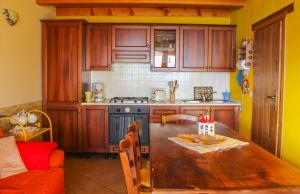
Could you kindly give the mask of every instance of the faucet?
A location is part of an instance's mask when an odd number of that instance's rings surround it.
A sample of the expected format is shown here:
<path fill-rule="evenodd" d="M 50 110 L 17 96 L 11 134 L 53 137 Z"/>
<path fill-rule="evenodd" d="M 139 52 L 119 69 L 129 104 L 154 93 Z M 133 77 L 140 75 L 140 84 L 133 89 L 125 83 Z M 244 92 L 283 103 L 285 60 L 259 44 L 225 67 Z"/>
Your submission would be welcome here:
<path fill-rule="evenodd" d="M 201 97 L 203 102 L 206 102 L 206 98 L 205 95 L 202 95 Z"/>

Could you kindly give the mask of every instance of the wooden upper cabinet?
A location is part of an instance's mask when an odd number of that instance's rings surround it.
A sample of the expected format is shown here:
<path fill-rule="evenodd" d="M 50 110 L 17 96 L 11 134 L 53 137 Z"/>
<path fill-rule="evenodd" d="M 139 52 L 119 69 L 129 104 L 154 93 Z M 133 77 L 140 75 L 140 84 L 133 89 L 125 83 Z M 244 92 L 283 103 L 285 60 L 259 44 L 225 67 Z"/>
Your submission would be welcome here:
<path fill-rule="evenodd" d="M 112 50 L 134 51 L 149 51 L 150 49 L 150 26 L 132 25 L 114 25 L 112 28 Z"/>
<path fill-rule="evenodd" d="M 111 26 L 109 25 L 93 24 L 89 24 L 88 26 L 87 24 L 86 47 L 86 70 L 110 70 L 111 68 Z"/>
<path fill-rule="evenodd" d="M 209 44 L 208 67 L 208 71 L 235 71 L 235 63 L 234 65 L 235 57 L 235 45 L 236 31 L 235 27 L 229 26 L 226 27 L 222 26 L 220 27 L 217 26 L 213 27 L 209 27 Z"/>
<path fill-rule="evenodd" d="M 151 29 L 151 70 L 154 71 L 179 71 L 179 26 L 152 26 Z"/>
<path fill-rule="evenodd" d="M 106 106 L 83 106 L 82 111 L 82 137 L 83 151 L 86 152 L 103 153 L 108 151 L 108 133 L 109 135 L 108 126 L 108 107 Z"/>
<path fill-rule="evenodd" d="M 207 71 L 208 48 L 208 27 L 186 26 L 181 26 L 180 29 L 180 71 Z"/>
<path fill-rule="evenodd" d="M 81 88 L 81 72 L 83 63 L 83 36 L 85 28 L 83 22 L 79 21 L 55 21 L 43 21 L 42 26 L 42 38 L 43 44 L 42 48 L 43 64 L 43 103 L 76 103 L 81 102 L 82 95 Z"/>
<path fill-rule="evenodd" d="M 239 131 L 239 106 L 213 106 L 215 107 L 211 107 L 211 116 L 215 121 L 223 123 L 229 127 L 234 130 Z"/>
<path fill-rule="evenodd" d="M 129 62 L 150 63 L 150 26 L 134 25 L 114 25 L 112 28 L 112 62 Z"/>

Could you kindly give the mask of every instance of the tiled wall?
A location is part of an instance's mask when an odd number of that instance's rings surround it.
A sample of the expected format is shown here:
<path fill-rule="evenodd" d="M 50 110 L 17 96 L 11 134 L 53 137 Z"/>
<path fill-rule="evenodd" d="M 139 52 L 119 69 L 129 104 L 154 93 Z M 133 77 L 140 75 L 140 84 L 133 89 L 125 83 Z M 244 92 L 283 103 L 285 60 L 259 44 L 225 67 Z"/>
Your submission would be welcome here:
<path fill-rule="evenodd" d="M 179 87 L 176 93 L 176 98 L 179 99 L 189 98 L 193 99 L 193 86 L 213 86 L 214 90 L 218 92 L 214 96 L 214 98 L 222 98 L 222 92 L 229 89 L 230 76 L 229 73 L 203 72 L 150 72 L 150 64 L 113 64 L 113 68 L 112 71 L 105 72 L 103 71 L 93 71 L 91 74 L 91 82 L 100 82 L 104 83 L 105 98 L 109 98 L 117 96 L 145 96 L 150 97 L 154 88 L 165 88 L 168 93 L 168 81 L 175 80 L 179 80 Z"/>

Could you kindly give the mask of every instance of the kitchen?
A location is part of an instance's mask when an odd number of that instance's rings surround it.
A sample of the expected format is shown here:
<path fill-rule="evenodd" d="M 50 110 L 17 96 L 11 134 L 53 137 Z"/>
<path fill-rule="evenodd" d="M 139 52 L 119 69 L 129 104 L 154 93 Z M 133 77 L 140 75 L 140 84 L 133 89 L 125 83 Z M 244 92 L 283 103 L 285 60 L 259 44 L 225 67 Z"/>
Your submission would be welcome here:
<path fill-rule="evenodd" d="M 44 87 L 43 108 L 52 118 L 61 110 L 65 114 L 54 122 L 54 131 L 60 129 L 53 133 L 59 138 L 60 146 L 65 150 L 76 152 L 84 152 L 109 153 L 118 152 L 118 142 L 126 133 L 126 129 L 120 129 L 120 125 L 126 128 L 136 117 L 131 114 L 145 113 L 139 127 L 145 134 L 149 134 L 148 127 L 148 122 L 160 122 L 161 114 L 192 114 L 196 116 L 208 113 L 217 121 L 223 122 L 238 131 L 239 127 L 239 115 L 240 103 L 232 101 L 212 101 L 223 99 L 222 93 L 229 89 L 229 72 L 235 70 L 234 58 L 235 52 L 235 26 L 173 25 L 143 25 L 136 24 L 132 25 L 126 24 L 118 25 L 88 24 L 84 21 L 54 20 L 50 21 L 43 21 L 43 48 L 44 62 Z M 79 66 L 64 69 L 59 73 L 59 67 L 67 64 L 51 53 L 61 53 L 63 48 L 67 56 L 60 56 L 68 61 L 68 53 L 72 53 L 73 49 L 78 49 L 84 51 L 71 60 L 77 60 Z M 62 45 L 57 47 L 55 40 L 65 37 L 73 37 L 71 29 L 68 32 L 68 28 L 74 28 L 81 37 L 73 36 L 79 48 L 71 47 L 66 51 L 66 42 L 61 42 Z M 179 86 L 175 94 L 175 101 L 170 101 L 168 83 L 172 80 L 176 80 Z M 162 98 L 157 102 L 153 102 L 153 93 L 156 88 L 163 88 Z M 65 117 L 69 117 L 78 122 L 70 129 L 68 123 L 64 123 Z M 100 91 L 102 98 L 95 98 L 97 85 Z M 149 106 L 139 109 L 134 107 L 135 103 Z M 86 29 L 86 51 L 81 43 L 84 38 Z M 79 64 L 83 56 L 87 57 L 83 67 Z M 189 50 L 200 51 L 200 55 L 192 54 Z M 118 114 L 130 114 L 129 117 L 121 116 L 117 117 Z M 62 91 L 73 93 L 66 96 Z M 117 135 L 120 139 L 114 139 L 113 134 Z M 145 137 L 145 143 L 147 144 L 149 137 Z M 207 86 L 208 88 L 198 88 L 200 86 Z M 85 92 L 89 97 L 85 100 Z M 79 114 L 73 114 L 76 109 Z M 200 95 L 196 96 L 196 89 Z M 192 100 L 199 100 L 194 104 Z M 190 100 L 185 103 L 181 100 Z M 66 133 L 72 135 L 62 136 Z M 80 123 L 80 115 L 83 119 Z M 228 53 L 223 55 L 217 53 Z M 193 44 L 194 40 L 199 41 Z M 77 75 L 82 71 L 82 75 Z M 146 146 L 144 150 L 148 152 Z M 65 41 L 73 41 L 69 39 Z M 71 103 L 75 105 L 67 105 Z M 82 107 L 82 115 L 80 111 Z"/>
<path fill-rule="evenodd" d="M 125 155 L 120 143 L 126 139 L 131 130 L 129 126 L 137 125 L 139 143 L 135 143 L 144 157 L 143 163 L 150 171 L 152 193 L 160 193 L 183 189 L 187 192 L 197 192 L 201 190 L 218 191 L 227 190 L 227 192 L 257 189 L 262 192 L 266 189 L 273 189 L 272 184 L 292 186 L 291 192 L 298 193 L 298 170 L 285 162 L 298 166 L 298 161 L 295 152 L 297 145 L 293 140 L 296 133 L 286 128 L 287 123 L 292 123 L 291 104 L 290 88 L 291 70 L 289 53 L 285 62 L 285 32 L 291 34 L 290 18 L 295 19 L 294 3 L 270 2 L 270 8 L 262 9 L 267 5 L 257 0 L 247 0 L 219 2 L 207 1 L 174 2 L 140 2 L 120 3 L 98 0 L 89 3 L 76 1 L 36 0 L 35 6 L 54 10 L 55 14 L 38 21 L 40 44 L 41 73 L 40 104 L 33 105 L 38 109 L 43 111 L 51 118 L 54 141 L 58 143 L 58 148 L 66 152 L 65 181 L 67 193 L 75 193 L 82 189 L 82 193 L 102 193 L 124 193 L 124 187 L 129 192 L 127 182 L 119 179 L 131 177 L 127 174 L 123 164 Z M 186 150 L 187 146 L 177 142 L 171 138 L 181 137 L 199 141 L 199 137 L 193 137 L 197 125 L 190 125 L 193 120 L 199 125 L 204 119 L 208 126 L 212 123 L 216 139 L 207 141 L 221 141 L 218 135 L 228 136 L 237 148 L 204 154 Z M 191 121 L 171 121 L 165 124 L 165 119 L 173 116 L 179 115 L 191 116 Z M 274 179 L 267 181 L 263 173 L 267 173 Z M 293 45 L 290 36 L 286 35 L 288 44 Z M 250 14 L 256 6 L 259 14 Z M 261 161 L 268 161 L 275 165 L 267 165 Z M 79 182 L 79 177 L 85 177 L 85 181 Z M 23 24 L 20 20 L 13 28 Z M 256 51 L 256 62 L 252 61 Z M 293 54 L 289 45 L 287 51 Z M 92 181 L 96 176 L 100 181 Z M 170 181 L 164 181 L 171 177 L 175 177 Z M 87 186 L 96 182 L 97 186 Z M 44 140 L 51 140 L 45 135 Z M 274 49 L 269 49 L 270 43 Z M 122 171 L 119 158 L 123 167 Z M 185 158 L 189 158 L 189 164 Z"/>

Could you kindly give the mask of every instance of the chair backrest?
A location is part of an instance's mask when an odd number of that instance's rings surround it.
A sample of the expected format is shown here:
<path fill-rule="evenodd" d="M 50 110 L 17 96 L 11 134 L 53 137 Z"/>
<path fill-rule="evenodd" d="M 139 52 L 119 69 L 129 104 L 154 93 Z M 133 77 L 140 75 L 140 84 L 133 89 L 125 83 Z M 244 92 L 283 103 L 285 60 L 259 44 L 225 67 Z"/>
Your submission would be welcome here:
<path fill-rule="evenodd" d="M 140 138 L 138 124 L 135 122 L 133 122 L 128 128 L 128 134 L 130 134 L 130 132 L 133 134 L 134 140 L 133 144 L 134 152 L 135 155 L 137 168 L 138 172 L 142 169 L 142 164 L 141 151 Z"/>
<path fill-rule="evenodd" d="M 129 136 L 127 134 L 124 139 L 120 141 L 119 146 L 119 151 L 120 159 L 122 164 L 125 180 L 128 194 L 138 194 L 139 192 L 139 185 L 140 187 L 139 179 L 138 179 L 136 166 L 134 154 L 133 146 Z"/>
<path fill-rule="evenodd" d="M 179 114 L 173 114 L 171 115 L 162 115 L 162 124 L 168 123 L 168 122 L 172 121 L 176 121 L 180 120 L 189 121 L 196 122 L 198 121 L 198 117 L 196 116 L 191 115 Z"/>

